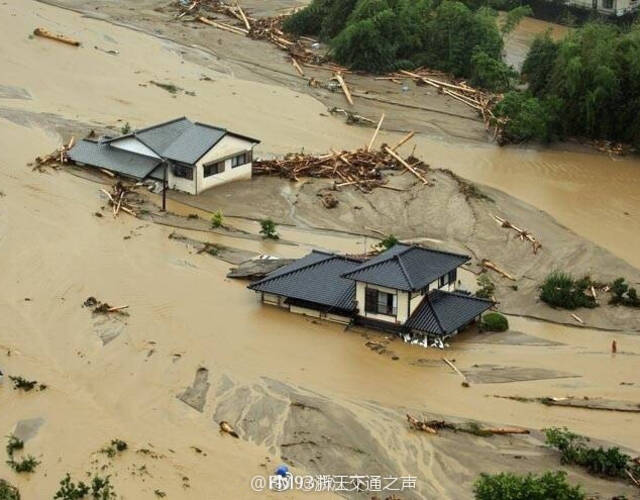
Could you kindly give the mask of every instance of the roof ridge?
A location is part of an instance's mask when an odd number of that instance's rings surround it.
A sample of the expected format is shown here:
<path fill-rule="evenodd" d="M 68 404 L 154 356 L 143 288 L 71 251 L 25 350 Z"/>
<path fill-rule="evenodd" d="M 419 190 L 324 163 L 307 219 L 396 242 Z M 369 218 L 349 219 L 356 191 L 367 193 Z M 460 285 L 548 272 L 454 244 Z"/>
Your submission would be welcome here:
<path fill-rule="evenodd" d="M 185 116 L 184 116 L 168 120 L 168 121 L 153 125 L 140 129 L 134 130 L 133 132 L 134 136 L 137 133 L 144 132 L 163 126 L 168 125 L 175 122 L 183 120 L 187 120 L 188 121 L 192 124 L 194 123 Z"/>
<path fill-rule="evenodd" d="M 442 294 L 446 294 L 455 296 L 457 297 L 470 299 L 482 302 L 493 303 L 491 304 L 496 304 L 496 302 L 490 299 L 488 299 L 469 294 L 469 295 L 453 291 L 454 292 L 441 290 L 437 289 L 439 290 L 433 290 L 433 292 L 438 292 Z"/>
<path fill-rule="evenodd" d="M 274 279 L 278 279 L 291 274 L 298 271 L 311 268 L 319 264 L 324 263 L 339 256 L 335 254 L 320 251 L 312 250 L 312 253 L 320 253 L 327 256 L 326 258 L 313 262 L 301 267 L 298 267 L 272 277 L 267 276 L 260 280 L 250 284 L 250 287 L 257 285 L 262 284 Z"/>
<path fill-rule="evenodd" d="M 197 122 L 191 122 L 195 125 L 204 126 L 202 127 L 210 128 L 226 132 L 228 132 L 228 130 L 227 129 L 223 127 L 219 127 L 201 122 L 195 121 Z"/>
<path fill-rule="evenodd" d="M 449 255 L 460 257 L 464 257 L 468 259 L 472 258 L 468 255 L 450 251 L 437 249 L 423 246 L 419 245 L 412 245 L 412 248 L 416 248 L 421 250 Z"/>
<path fill-rule="evenodd" d="M 447 333 L 443 327 L 439 317 L 436 311 L 431 302 L 429 295 L 427 295 L 426 298 L 428 305 L 432 312 L 437 324 L 441 331 L 441 333 L 445 334 Z"/>
<path fill-rule="evenodd" d="M 414 286 L 410 277 L 400 257 L 404 252 L 400 252 L 400 253 L 394 256 L 398 263 L 405 278 L 406 279 L 410 289 L 414 290 Z"/>

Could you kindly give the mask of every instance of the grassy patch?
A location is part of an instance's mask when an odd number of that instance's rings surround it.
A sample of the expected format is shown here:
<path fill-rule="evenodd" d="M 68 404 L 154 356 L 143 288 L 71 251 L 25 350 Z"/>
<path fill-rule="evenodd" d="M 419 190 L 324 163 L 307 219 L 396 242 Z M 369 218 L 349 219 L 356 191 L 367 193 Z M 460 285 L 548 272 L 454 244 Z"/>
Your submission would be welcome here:
<path fill-rule="evenodd" d="M 503 315 L 497 312 L 490 312 L 483 315 L 480 325 L 480 330 L 485 331 L 503 332 L 509 329 L 509 324 L 507 318 Z"/>
<path fill-rule="evenodd" d="M 6 481 L 0 478 L 0 500 L 20 500 L 20 494 L 18 489 L 10 484 Z"/>

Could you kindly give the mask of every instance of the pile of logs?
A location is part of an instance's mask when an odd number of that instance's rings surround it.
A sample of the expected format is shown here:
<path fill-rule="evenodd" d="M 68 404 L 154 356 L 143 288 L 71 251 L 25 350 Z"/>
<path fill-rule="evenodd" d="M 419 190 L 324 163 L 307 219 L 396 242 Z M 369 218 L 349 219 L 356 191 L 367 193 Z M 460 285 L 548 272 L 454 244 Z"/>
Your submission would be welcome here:
<path fill-rule="evenodd" d="M 222 30 L 260 40 L 268 41 L 291 55 L 292 63 L 299 74 L 304 75 L 300 62 L 315 64 L 322 63 L 322 57 L 312 51 L 309 47 L 316 41 L 307 37 L 293 37 L 281 31 L 284 20 L 291 14 L 284 14 L 272 17 L 256 18 L 247 15 L 239 4 L 231 5 L 219 0 L 194 0 L 187 7 L 178 1 L 178 5 L 181 11 L 176 17 L 188 20 L 195 20 Z M 235 20 L 235 25 L 210 18 L 210 14 L 221 14 Z"/>
<path fill-rule="evenodd" d="M 497 222 L 504 228 L 512 229 L 517 232 L 520 239 L 522 241 L 528 240 L 532 245 L 534 255 L 537 254 L 538 250 L 542 247 L 541 243 L 528 231 L 520 228 L 514 225 L 510 222 L 503 218 L 492 214 L 493 219 Z"/>
<path fill-rule="evenodd" d="M 119 181 L 112 186 L 111 193 L 103 189 L 100 190 L 106 195 L 113 210 L 113 216 L 116 217 L 121 210 L 129 214 L 137 217 L 134 206 L 138 202 L 130 197 L 135 193 L 136 185 L 128 186 Z"/>
<path fill-rule="evenodd" d="M 302 177 L 309 177 L 334 179 L 336 188 L 347 186 L 352 186 L 364 192 L 370 192 L 373 188 L 382 187 L 389 189 L 400 190 L 386 185 L 387 181 L 384 177 L 383 171 L 388 169 L 397 170 L 403 169 L 410 172 L 424 185 L 431 185 L 426 176 L 429 166 L 411 155 L 405 159 L 396 153 L 397 145 L 393 148 L 383 144 L 379 150 L 372 150 L 368 148 L 362 148 L 351 151 L 332 152 L 321 156 L 316 156 L 303 153 L 292 153 L 281 159 L 257 160 L 253 162 L 253 174 L 258 175 L 275 175 L 292 180 L 297 181 Z"/>
<path fill-rule="evenodd" d="M 389 78 L 398 80 L 401 78 L 410 78 L 420 85 L 429 85 L 435 88 L 441 93 L 461 102 L 474 109 L 482 116 L 486 129 L 489 130 L 491 126 L 495 126 L 494 133 L 494 140 L 501 131 L 504 124 L 503 120 L 496 117 L 491 109 L 501 100 L 501 96 L 483 91 L 472 87 L 461 81 L 454 84 L 438 79 L 433 78 L 434 72 L 426 69 L 418 69 L 413 71 L 409 71 L 401 70 L 400 72 L 392 74 Z M 439 74 L 446 78 L 446 74 Z"/>
<path fill-rule="evenodd" d="M 68 163 L 68 152 L 73 146 L 76 140 L 72 136 L 68 143 L 59 148 L 47 155 L 42 157 L 38 156 L 32 164 L 33 170 L 44 171 L 44 167 L 60 168 L 63 164 Z"/>
<path fill-rule="evenodd" d="M 406 414 L 407 420 L 412 429 L 431 434 L 437 434 L 439 430 L 451 430 L 455 432 L 463 432 L 481 436 L 486 436 L 512 434 L 528 434 L 531 432 L 527 429 L 512 427 L 505 427 L 485 428 L 473 423 L 469 423 L 465 425 L 457 424 L 443 420 L 420 420 L 408 414 Z"/>

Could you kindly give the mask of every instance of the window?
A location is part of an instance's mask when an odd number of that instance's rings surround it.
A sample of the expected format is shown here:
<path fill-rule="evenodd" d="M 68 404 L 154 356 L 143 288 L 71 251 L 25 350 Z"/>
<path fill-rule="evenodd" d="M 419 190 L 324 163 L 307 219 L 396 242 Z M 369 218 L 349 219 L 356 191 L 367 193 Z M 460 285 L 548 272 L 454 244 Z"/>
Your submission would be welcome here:
<path fill-rule="evenodd" d="M 252 151 L 248 151 L 241 154 L 231 158 L 231 164 L 232 168 L 235 168 L 239 166 L 244 165 L 251 162 L 252 160 Z"/>
<path fill-rule="evenodd" d="M 173 175 L 176 177 L 182 178 L 190 180 L 193 180 L 193 168 L 189 166 L 179 164 L 175 164 L 172 169 Z"/>
<path fill-rule="evenodd" d="M 446 275 L 439 277 L 439 288 L 445 286 L 448 282 L 447 280 L 448 276 Z"/>
<path fill-rule="evenodd" d="M 455 283 L 457 280 L 457 269 L 454 269 L 448 273 L 448 279 L 449 283 Z"/>
<path fill-rule="evenodd" d="M 603 3 L 603 7 L 606 9 L 612 9 L 613 7 L 613 0 L 604 0 Z"/>
<path fill-rule="evenodd" d="M 203 166 L 203 173 L 204 177 L 208 177 L 225 171 L 225 160 L 222 161 L 208 163 Z"/>
<path fill-rule="evenodd" d="M 397 295 L 380 291 L 376 289 L 367 287 L 365 291 L 365 312 L 394 316 L 397 314 Z"/>

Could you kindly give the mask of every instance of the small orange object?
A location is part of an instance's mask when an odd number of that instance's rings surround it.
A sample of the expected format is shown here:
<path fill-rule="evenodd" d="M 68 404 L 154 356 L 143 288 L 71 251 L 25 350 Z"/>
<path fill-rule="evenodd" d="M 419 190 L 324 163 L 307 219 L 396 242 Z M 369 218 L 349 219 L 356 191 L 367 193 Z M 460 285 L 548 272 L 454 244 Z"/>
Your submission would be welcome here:
<path fill-rule="evenodd" d="M 617 343 L 615 339 L 612 341 L 611 348 L 612 353 L 616 353 L 617 351 Z"/>

